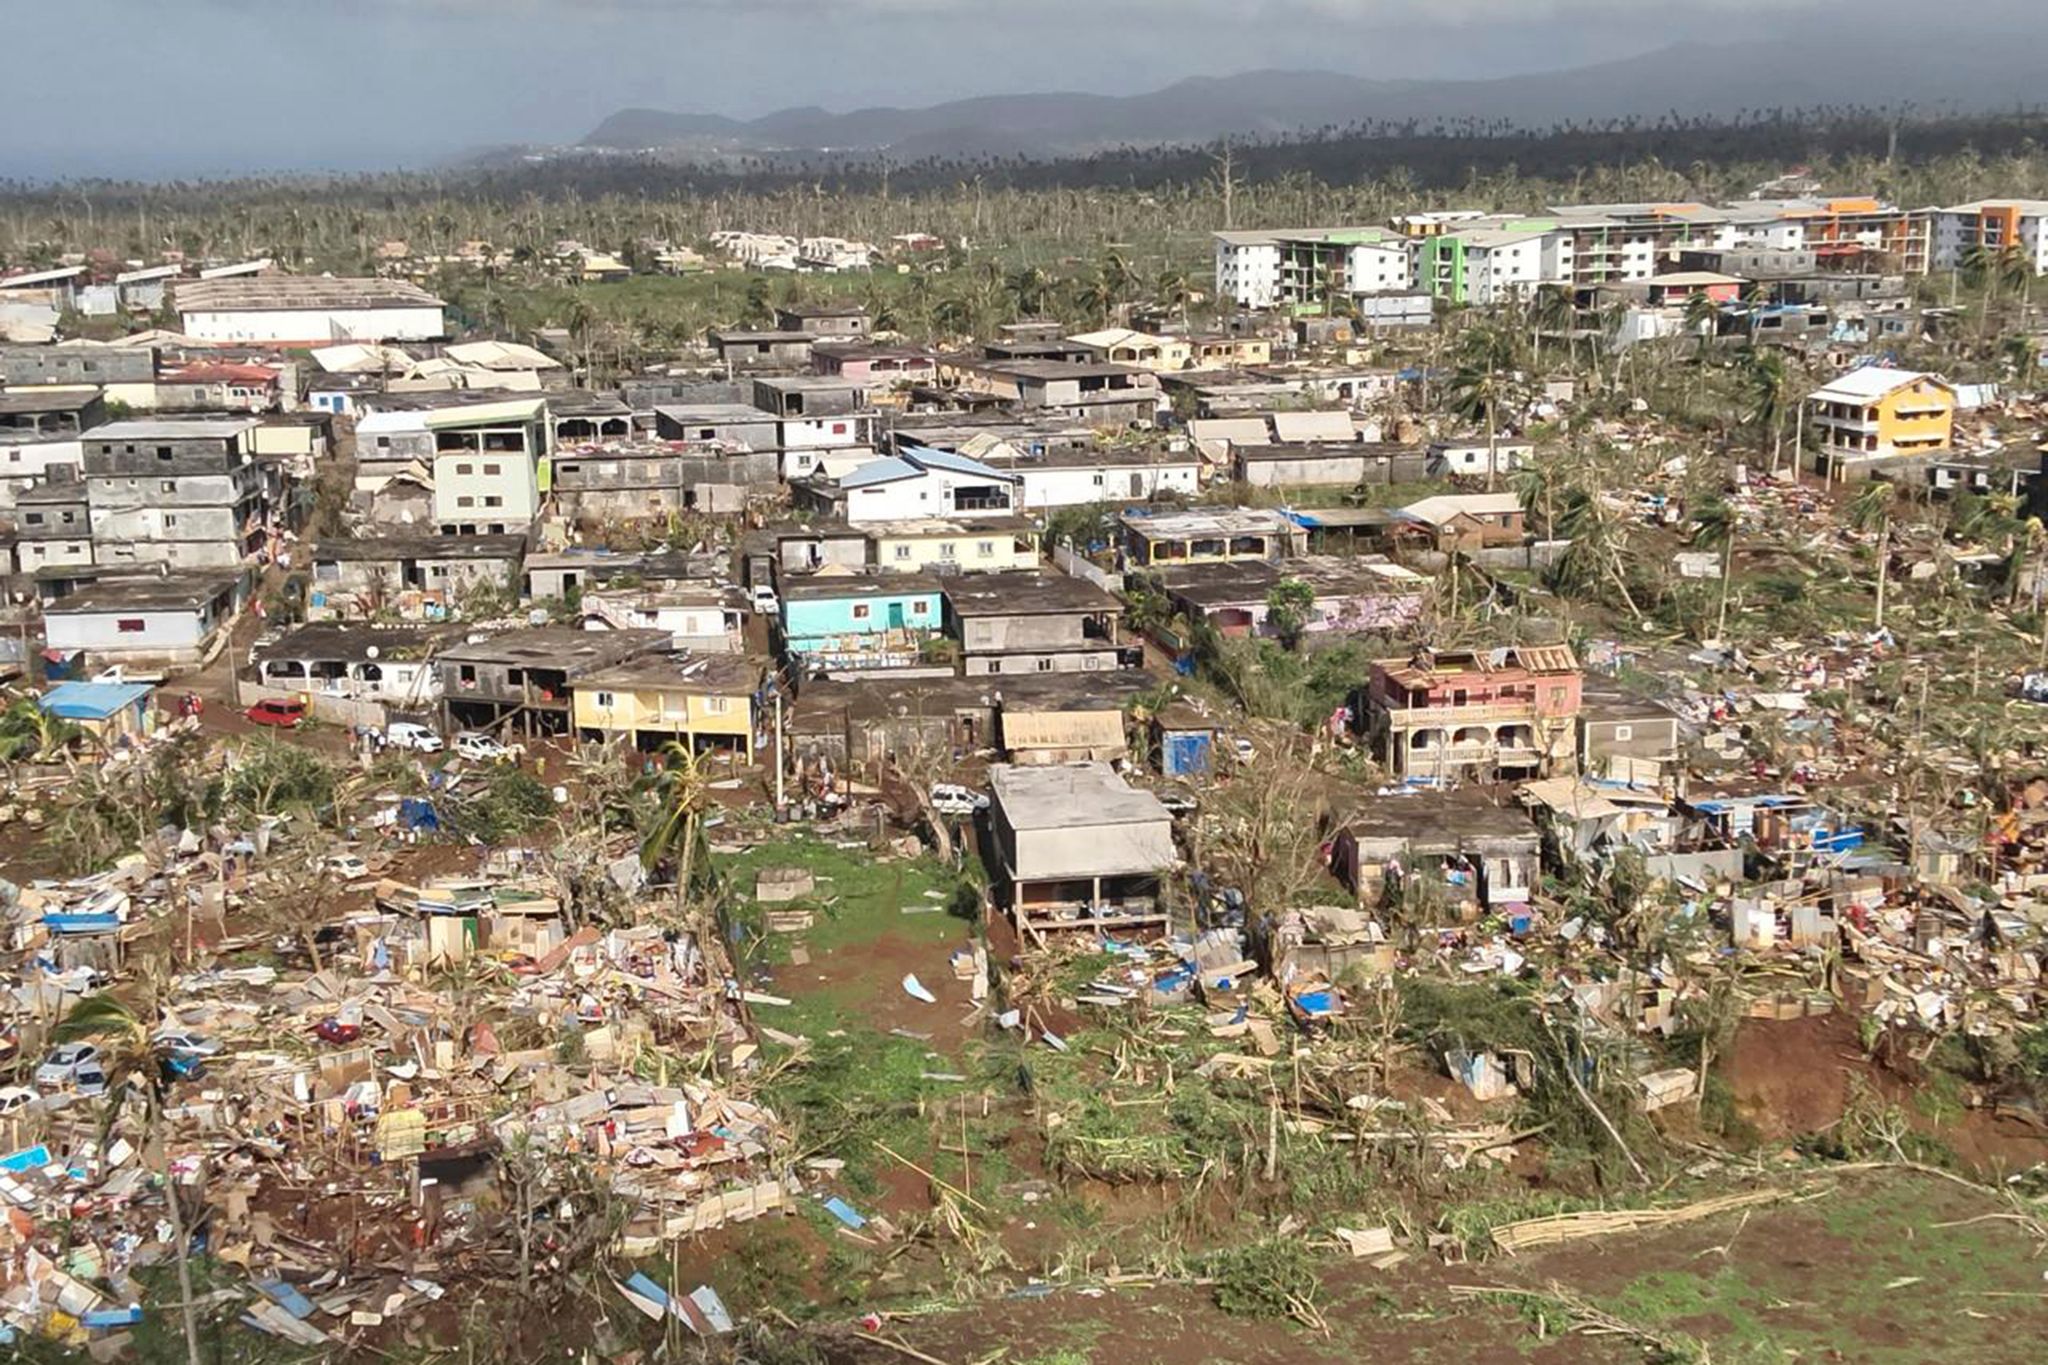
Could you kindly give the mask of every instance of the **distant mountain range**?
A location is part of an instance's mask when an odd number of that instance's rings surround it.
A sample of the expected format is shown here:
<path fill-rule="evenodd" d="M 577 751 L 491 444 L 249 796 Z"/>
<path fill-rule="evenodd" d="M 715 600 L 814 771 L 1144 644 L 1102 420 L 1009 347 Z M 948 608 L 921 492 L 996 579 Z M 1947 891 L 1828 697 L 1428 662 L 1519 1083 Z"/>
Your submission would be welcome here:
<path fill-rule="evenodd" d="M 873 108 L 838 114 L 814 107 L 788 109 L 752 120 L 644 109 L 622 109 L 586 135 L 578 146 L 595 152 L 650 151 L 707 159 L 789 154 L 886 155 L 897 160 L 991 156 L 1072 156 L 1114 146 L 1201 143 L 1228 136 L 1258 139 L 1355 124 L 1466 121 L 1539 129 L 1563 122 L 1663 116 L 1731 116 L 1741 111 L 1852 106 L 1971 112 L 2042 103 L 2037 41 L 1947 29 L 1911 43 L 1895 33 L 1859 32 L 1853 15 L 1844 14 L 1809 41 L 1746 45 L 1679 44 L 1638 58 L 1561 71 L 1485 80 L 1376 80 L 1322 71 L 1267 71 L 1185 80 L 1151 93 L 1128 96 L 1050 93 L 979 97 L 915 109 Z"/>

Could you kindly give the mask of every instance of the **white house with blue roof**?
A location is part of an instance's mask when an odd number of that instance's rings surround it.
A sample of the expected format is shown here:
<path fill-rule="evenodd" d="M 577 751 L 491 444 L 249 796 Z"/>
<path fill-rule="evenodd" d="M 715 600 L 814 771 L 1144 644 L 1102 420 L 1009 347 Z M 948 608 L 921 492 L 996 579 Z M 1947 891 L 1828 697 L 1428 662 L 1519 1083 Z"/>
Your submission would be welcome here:
<path fill-rule="evenodd" d="M 929 447 L 905 445 L 897 455 L 873 459 L 835 480 L 814 480 L 811 486 L 813 496 L 853 525 L 941 518 L 1002 516 L 1012 513 L 1020 503 L 1018 475 L 998 470 L 966 456 Z"/>

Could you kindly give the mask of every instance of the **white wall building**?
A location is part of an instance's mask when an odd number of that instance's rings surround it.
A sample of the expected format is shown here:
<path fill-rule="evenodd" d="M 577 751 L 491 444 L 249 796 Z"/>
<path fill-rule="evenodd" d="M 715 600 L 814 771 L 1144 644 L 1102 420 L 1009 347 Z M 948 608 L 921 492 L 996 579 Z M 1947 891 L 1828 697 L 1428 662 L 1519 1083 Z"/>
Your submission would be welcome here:
<path fill-rule="evenodd" d="M 2014 246 L 2035 274 L 2048 273 L 2048 200 L 1991 200 L 1968 203 L 1938 210 L 1934 218 L 1933 262 L 1937 269 L 1959 269 L 1976 246 L 1997 252 Z"/>
<path fill-rule="evenodd" d="M 1414 262 L 1407 242 L 1396 239 L 1351 245 L 1347 253 L 1346 292 L 1352 294 L 1382 293 L 1405 291 L 1413 288 Z"/>
<path fill-rule="evenodd" d="M 1340 256 L 1343 292 L 1354 294 L 1399 292 L 1412 289 L 1414 266 L 1408 241 L 1379 227 L 1249 232 L 1214 233 L 1217 295 L 1243 307 L 1264 309 L 1320 301 L 1320 280 L 1337 274 L 1336 258 Z"/>
<path fill-rule="evenodd" d="M 1264 309 L 1274 307 L 1278 297 L 1281 257 L 1280 234 L 1271 232 L 1228 231 L 1215 233 L 1215 283 L 1217 296 L 1247 308 Z"/>
<path fill-rule="evenodd" d="M 69 465 L 74 471 L 83 467 L 82 443 L 76 435 L 67 439 L 0 444 L 0 509 L 12 508 L 19 493 L 34 485 L 48 481 L 51 467 Z"/>
<path fill-rule="evenodd" d="M 1479 230 L 1457 234 L 1463 239 L 1465 258 L 1465 300 L 1475 305 L 1487 306 L 1530 294 L 1545 277 L 1543 263 L 1543 232 L 1524 230 Z"/>
<path fill-rule="evenodd" d="M 1198 493 L 1199 458 L 1191 452 L 1180 458 L 1115 460 L 1089 455 L 1021 461 L 1006 470 L 1018 479 L 1020 507 L 1026 512 L 1061 507 L 1148 500 L 1167 492 L 1192 497 Z"/>
<path fill-rule="evenodd" d="M 15 548 L 16 573 L 32 575 L 41 569 L 59 567 L 88 566 L 95 564 L 95 557 L 89 536 L 68 540 L 51 539 L 19 541 Z"/>
<path fill-rule="evenodd" d="M 539 493 L 534 461 L 522 452 L 437 452 L 433 467 L 435 520 L 447 534 L 504 534 L 525 532 L 539 511 Z"/>
<path fill-rule="evenodd" d="M 872 460 L 837 480 L 849 526 L 954 517 L 1008 515 L 1015 510 L 1018 494 L 1016 473 L 997 470 L 969 458 L 945 451 L 918 446 L 899 455 Z"/>
<path fill-rule="evenodd" d="M 259 276 L 182 282 L 175 286 L 172 297 L 181 332 L 202 341 L 241 344 L 325 346 L 339 342 L 432 341 L 447 335 L 443 302 L 419 287 L 403 281 L 284 276 Z"/>
<path fill-rule="evenodd" d="M 103 580 L 44 605 L 44 625 L 48 649 L 65 653 L 84 651 L 96 662 L 146 661 L 178 664 L 197 663 L 234 612 L 241 574 L 176 573 Z"/>

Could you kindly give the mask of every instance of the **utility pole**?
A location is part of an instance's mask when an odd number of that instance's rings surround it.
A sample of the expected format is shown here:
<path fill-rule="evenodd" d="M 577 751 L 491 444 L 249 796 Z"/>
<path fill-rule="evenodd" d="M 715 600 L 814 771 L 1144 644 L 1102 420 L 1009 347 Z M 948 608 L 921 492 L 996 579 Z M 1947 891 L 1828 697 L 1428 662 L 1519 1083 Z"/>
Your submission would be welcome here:
<path fill-rule="evenodd" d="M 785 797 L 784 784 L 785 765 L 784 760 L 784 708 L 782 692 L 778 681 L 774 700 L 775 728 L 775 800 L 778 813 L 783 809 Z"/>

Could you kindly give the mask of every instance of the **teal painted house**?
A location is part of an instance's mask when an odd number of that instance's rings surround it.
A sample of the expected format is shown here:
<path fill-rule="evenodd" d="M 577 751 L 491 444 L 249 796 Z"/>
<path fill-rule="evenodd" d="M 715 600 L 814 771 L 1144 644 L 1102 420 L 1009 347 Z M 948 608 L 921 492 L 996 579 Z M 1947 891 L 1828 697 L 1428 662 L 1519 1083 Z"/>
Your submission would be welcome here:
<path fill-rule="evenodd" d="M 783 635 L 788 650 L 811 671 L 907 667 L 918 663 L 923 645 L 939 634 L 942 622 L 941 591 L 936 581 L 921 575 L 891 574 L 877 577 L 823 575 L 783 581 L 781 594 Z"/>

